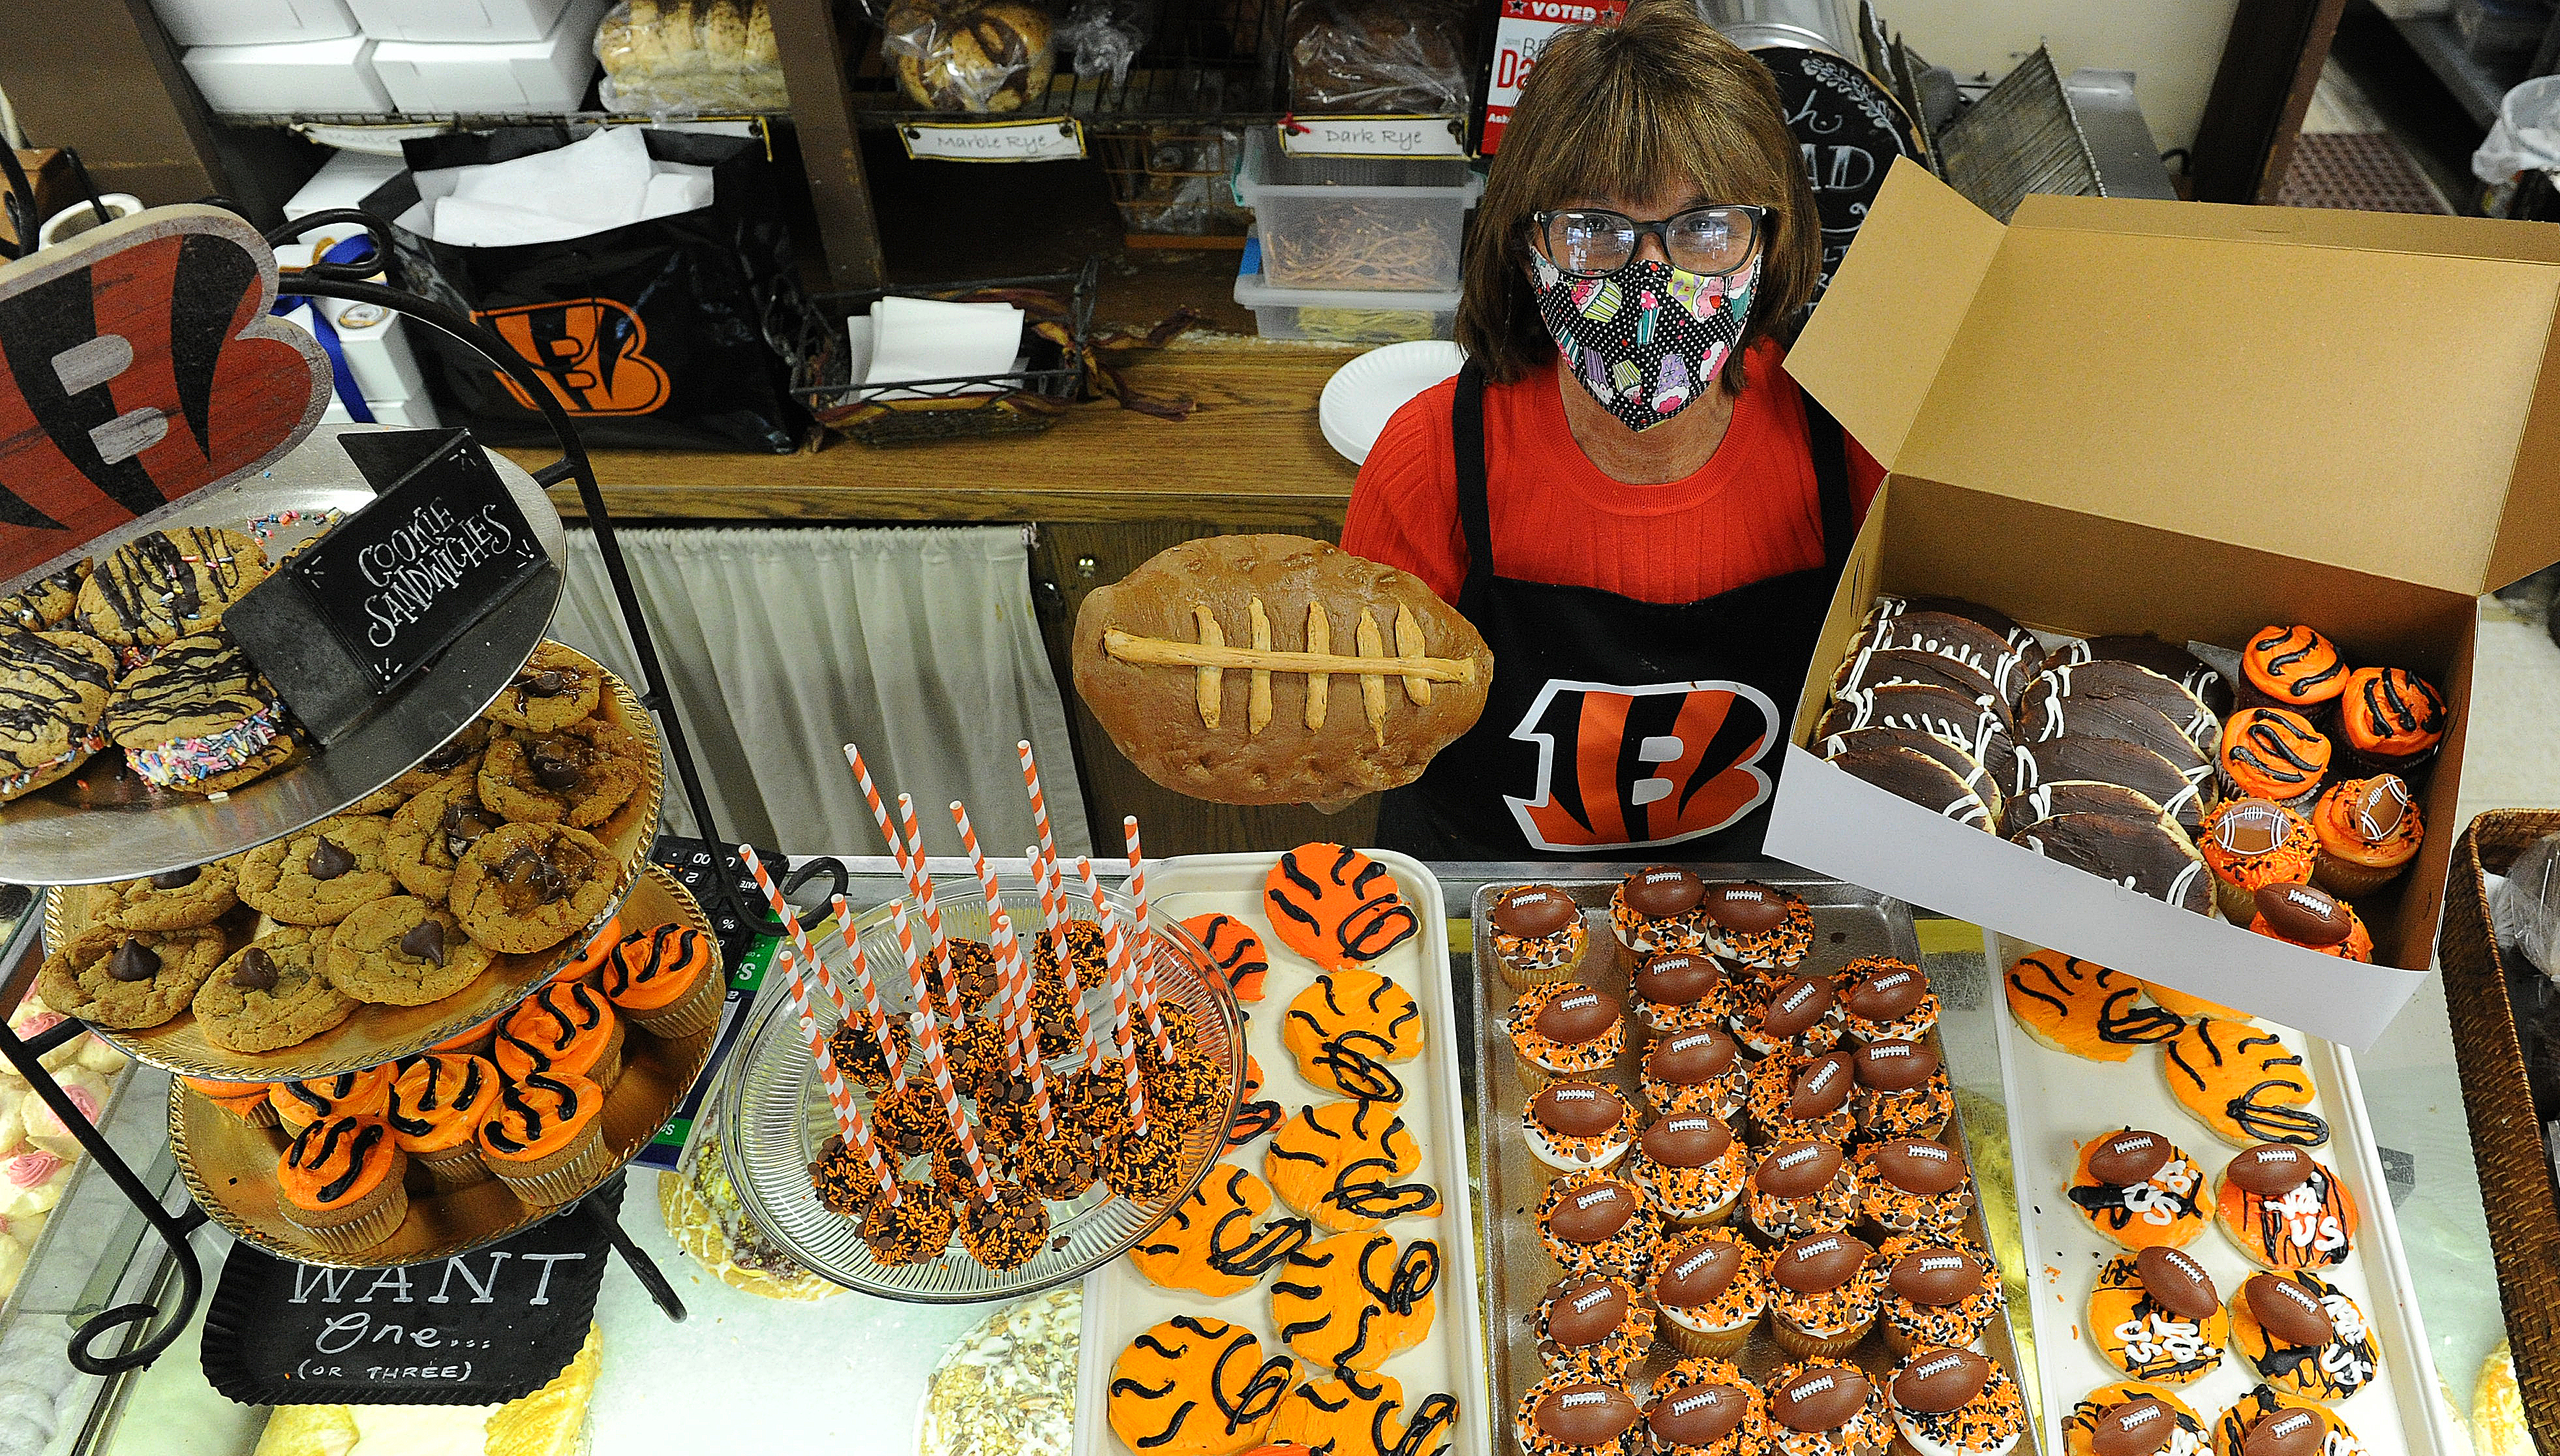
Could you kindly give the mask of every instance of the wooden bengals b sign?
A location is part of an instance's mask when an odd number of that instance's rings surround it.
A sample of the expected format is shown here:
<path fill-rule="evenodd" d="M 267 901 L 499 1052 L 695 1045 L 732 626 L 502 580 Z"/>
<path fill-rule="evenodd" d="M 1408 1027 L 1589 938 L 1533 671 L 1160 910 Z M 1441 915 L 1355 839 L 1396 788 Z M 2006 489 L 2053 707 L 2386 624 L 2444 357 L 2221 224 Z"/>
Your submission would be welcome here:
<path fill-rule="evenodd" d="M 0 268 L 0 581 L 12 581 L 115 528 L 153 515 L 193 492 L 262 469 L 306 436 L 327 407 L 331 375 L 315 339 L 267 314 L 278 289 L 275 259 L 257 233 L 236 215 L 206 206 L 146 210 Z"/>

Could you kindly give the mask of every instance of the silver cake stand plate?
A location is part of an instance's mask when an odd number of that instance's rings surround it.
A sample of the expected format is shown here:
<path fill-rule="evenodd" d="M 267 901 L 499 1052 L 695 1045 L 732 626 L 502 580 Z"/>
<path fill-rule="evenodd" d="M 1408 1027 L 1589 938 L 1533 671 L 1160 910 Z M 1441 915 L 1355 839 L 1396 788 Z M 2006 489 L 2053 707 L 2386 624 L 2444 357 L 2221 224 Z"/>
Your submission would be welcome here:
<path fill-rule="evenodd" d="M 566 535 L 544 489 L 522 468 L 494 452 L 490 458 L 554 566 L 525 582 L 427 665 L 383 699 L 378 710 L 342 739 L 227 794 L 208 796 L 160 790 L 131 772 L 111 745 L 68 778 L 0 807 L 0 881 L 32 885 L 89 884 L 131 879 L 214 861 L 264 844 L 347 807 L 406 771 L 475 718 L 506 689 L 543 637 L 560 597 Z M 298 513 L 298 519 L 267 536 L 270 562 L 376 496 L 339 443 L 340 435 L 381 426 L 324 426 L 261 474 L 191 497 L 173 517 L 107 532 L 87 548 L 91 559 L 102 559 L 124 542 L 152 531 L 192 526 L 234 529 Z"/>

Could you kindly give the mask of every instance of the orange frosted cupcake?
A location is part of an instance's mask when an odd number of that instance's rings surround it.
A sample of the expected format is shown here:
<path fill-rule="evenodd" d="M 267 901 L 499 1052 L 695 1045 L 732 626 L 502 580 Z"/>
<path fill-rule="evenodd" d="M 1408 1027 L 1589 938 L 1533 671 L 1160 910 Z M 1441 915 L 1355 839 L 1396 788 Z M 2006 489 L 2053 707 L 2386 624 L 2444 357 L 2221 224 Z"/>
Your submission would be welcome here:
<path fill-rule="evenodd" d="M 2253 932 L 2347 960 L 2370 963 L 2375 948 L 2368 930 L 2351 906 L 2309 885 L 2268 886 L 2256 895 L 2257 914 L 2248 924 Z"/>
<path fill-rule="evenodd" d="M 2340 748 L 2348 768 L 2367 773 L 2410 773 L 2434 758 L 2450 718 L 2444 700 L 2432 684 L 2400 669 L 2363 668 L 2351 673 L 2339 702 Z"/>
<path fill-rule="evenodd" d="M 580 1075 L 537 1072 L 522 1082 L 506 1084 L 478 1133 L 480 1149 L 487 1167 L 524 1201 L 554 1208 L 583 1194 L 608 1170 L 599 1120 L 605 1095 L 594 1082 Z"/>
<path fill-rule="evenodd" d="M 500 1077 L 495 1065 L 475 1055 L 424 1054 L 405 1060 L 392 1086 L 388 1116 L 398 1145 L 426 1168 L 440 1189 L 463 1187 L 482 1182 L 489 1176 L 478 1147 L 477 1134 L 500 1093 Z"/>
<path fill-rule="evenodd" d="M 276 1167 L 282 1216 L 322 1247 L 336 1251 L 358 1251 L 380 1243 L 404 1219 L 408 1204 L 401 1177 L 406 1161 L 387 1122 L 378 1116 L 330 1116 L 310 1123 L 288 1144 Z"/>
<path fill-rule="evenodd" d="M 2345 691 L 2349 675 L 2333 642 L 2310 627 L 2269 625 L 2252 634 L 2241 655 L 2241 680 L 2234 685 L 2238 709 L 2271 708 L 2291 711 L 2318 722 L 2328 722 L 2329 711 Z"/>
<path fill-rule="evenodd" d="M 2205 816 L 2196 845 L 2214 879 L 2217 903 L 2226 919 L 2245 924 L 2254 914 L 2254 892 L 2265 885 L 2311 881 L 2320 843 L 2305 817 L 2279 804 L 2263 799 L 2234 798 L 2223 801 Z"/>
<path fill-rule="evenodd" d="M 591 981 L 610 957 L 622 937 L 618 914 L 608 918 L 602 927 L 588 940 L 574 957 L 554 974 L 553 981 Z"/>
<path fill-rule="evenodd" d="M 653 1036 L 672 1040 L 707 1032 L 717 1024 L 725 996 L 725 980 L 717 943 L 699 929 L 668 923 L 621 938 L 605 961 L 601 985 L 612 1005 Z"/>
<path fill-rule="evenodd" d="M 496 1032 L 505 1015 L 501 1014 L 431 1047 L 427 1051 L 435 1053 L 487 1055 L 492 1052 Z"/>
<path fill-rule="evenodd" d="M 2313 883 L 2338 896 L 2369 893 L 2404 873 L 2420 848 L 2424 835 L 2423 820 L 2406 783 L 2388 773 L 2372 778 L 2339 782 L 2321 795 L 2310 819 L 2320 847 Z"/>
<path fill-rule="evenodd" d="M 580 983 L 555 982 L 545 987 L 501 1021 L 494 1047 L 494 1058 L 500 1071 L 511 1081 L 521 1082 L 538 1073 L 571 1074 L 585 1077 L 607 1089 L 620 1073 L 624 1036 L 621 1019 L 594 988 Z"/>
<path fill-rule="evenodd" d="M 233 1081 L 183 1076 L 181 1080 L 224 1111 L 253 1126 L 266 1127 L 278 1125 L 279 1117 L 269 1097 L 272 1084 L 252 1081 Z"/>
<path fill-rule="evenodd" d="M 270 1084 L 268 1099 L 288 1135 L 296 1135 L 313 1123 L 334 1116 L 380 1117 L 387 1109 L 389 1090 L 397 1070 L 391 1063 L 385 1063 L 364 1070 L 311 1079 Z"/>
<path fill-rule="evenodd" d="M 2333 755 L 2331 742 L 2303 715 L 2281 709 L 2248 708 L 2227 720 L 2216 755 L 2217 780 L 2226 798 L 2265 799 L 2301 814 L 2309 811 L 2326 775 Z"/>

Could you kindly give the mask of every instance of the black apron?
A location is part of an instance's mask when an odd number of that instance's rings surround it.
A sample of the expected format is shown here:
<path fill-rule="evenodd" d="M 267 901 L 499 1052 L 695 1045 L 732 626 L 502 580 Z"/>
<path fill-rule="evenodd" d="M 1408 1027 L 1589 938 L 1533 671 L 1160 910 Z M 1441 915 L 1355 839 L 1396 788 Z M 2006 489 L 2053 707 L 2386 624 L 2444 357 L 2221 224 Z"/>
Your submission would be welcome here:
<path fill-rule="evenodd" d="M 1426 860 L 1643 859 L 1703 862 L 1758 859 L 1792 713 L 1853 534 L 1844 440 L 1840 425 L 1809 395 L 1803 400 L 1818 486 L 1827 565 L 1771 577 L 1693 603 L 1656 604 L 1589 587 L 1528 582 L 1500 576 L 1492 555 L 1482 372 L 1471 362 L 1460 374 L 1453 416 L 1458 508 L 1470 564 L 1457 607 L 1482 633 L 1497 662 L 1486 707 L 1476 726 L 1436 756 L 1418 781 L 1383 798 L 1377 843 Z"/>

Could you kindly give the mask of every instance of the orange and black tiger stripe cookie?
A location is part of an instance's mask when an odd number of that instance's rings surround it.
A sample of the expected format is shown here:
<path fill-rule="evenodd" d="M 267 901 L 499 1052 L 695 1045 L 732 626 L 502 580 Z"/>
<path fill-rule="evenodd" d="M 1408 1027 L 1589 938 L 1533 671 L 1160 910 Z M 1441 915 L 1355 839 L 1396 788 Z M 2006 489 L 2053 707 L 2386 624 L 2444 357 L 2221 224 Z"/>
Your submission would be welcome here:
<path fill-rule="evenodd" d="M 1258 1059 L 1248 1052 L 1243 1093 L 1227 1138 L 1227 1151 L 1233 1151 L 1281 1125 L 1288 1118 L 1285 1110 L 1277 1100 L 1256 1100 L 1266 1080 Z"/>
<path fill-rule="evenodd" d="M 1260 939 L 1244 921 L 1222 913 L 1209 913 L 1184 919 L 1181 924 L 1210 955 L 1210 968 L 1227 984 L 1241 1003 L 1257 1003 L 1263 999 L 1269 960 Z"/>
<path fill-rule="evenodd" d="M 1429 1184 L 1396 1182 L 1420 1167 L 1420 1149 L 1392 1104 L 1353 1099 L 1306 1107 L 1273 1133 L 1265 1158 L 1265 1176 L 1274 1194 L 1322 1227 L 1334 1232 L 1372 1229 L 1393 1216 L 1437 1214 L 1441 1205 L 1437 1192 Z"/>
<path fill-rule="evenodd" d="M 1178 1205 L 1171 1215 L 1130 1251 L 1131 1262 L 1154 1283 L 1167 1288 L 1191 1289 L 1217 1299 L 1248 1289 L 1308 1241 L 1313 1227 L 1302 1217 L 1284 1218 L 1257 1226 L 1256 1221 L 1271 1208 L 1272 1196 L 1262 1181 L 1244 1168 L 1214 1167 L 1198 1190 Z"/>
<path fill-rule="evenodd" d="M 1361 853 L 1335 843 L 1313 843 L 1284 853 L 1267 876 L 1264 906 L 1275 936 L 1290 949 L 1328 970 L 1348 969 L 1376 958 L 1416 933 L 1420 924 L 1413 910 L 1402 901 L 1394 876 Z"/>
<path fill-rule="evenodd" d="M 1400 1382 L 1391 1375 L 1349 1369 L 1332 1377 L 1303 1380 L 1282 1402 L 1265 1437 L 1275 1447 L 1295 1447 L 1318 1456 L 1438 1456 L 1447 1450 L 1458 1409 L 1456 1399 L 1442 1392 L 1429 1395 L 1411 1410 L 1409 1422 L 1400 1413 L 1404 1398 Z"/>
<path fill-rule="evenodd" d="M 1424 1034 L 1418 1004 L 1411 994 L 1376 972 L 1357 968 L 1323 973 L 1291 1002 L 1283 1023 L 1283 1043 L 1310 1083 L 1337 1088 L 1346 1095 L 1380 1101 L 1402 1101 L 1404 1092 L 1399 1080 L 1382 1064 L 1410 1060 L 1421 1052 Z"/>
<path fill-rule="evenodd" d="M 1137 1337 L 1115 1361 L 1107 1396 L 1107 1416 L 1113 1431 L 1134 1451 L 1156 1456 L 1229 1456 L 1260 1444 L 1278 1406 L 1291 1387 L 1294 1365 L 1286 1355 L 1264 1356 L 1258 1340 L 1248 1329 L 1221 1320 L 1185 1315 L 1157 1325 Z"/>
<path fill-rule="evenodd" d="M 2117 1062 L 2125 1061 L 2141 1047 L 2166 1041 L 2179 1033 L 2184 1019 L 2159 1007 L 2145 1004 L 2144 984 L 2136 978 L 2057 951 L 2037 950 L 2019 958 L 2005 973 L 2004 992 L 2011 1015 L 2031 1039 L 2055 1051 L 2094 1060 Z"/>
<path fill-rule="evenodd" d="M 1430 1239 L 1418 1239 L 1400 1248 L 1392 1234 L 1373 1231 L 1342 1233 L 1295 1249 L 1272 1286 L 1272 1317 L 1280 1339 L 1320 1372 L 1374 1371 L 1389 1357 L 1422 1343 L 1437 1316 L 1433 1291 L 1443 1270 L 1439 1245 Z"/>

